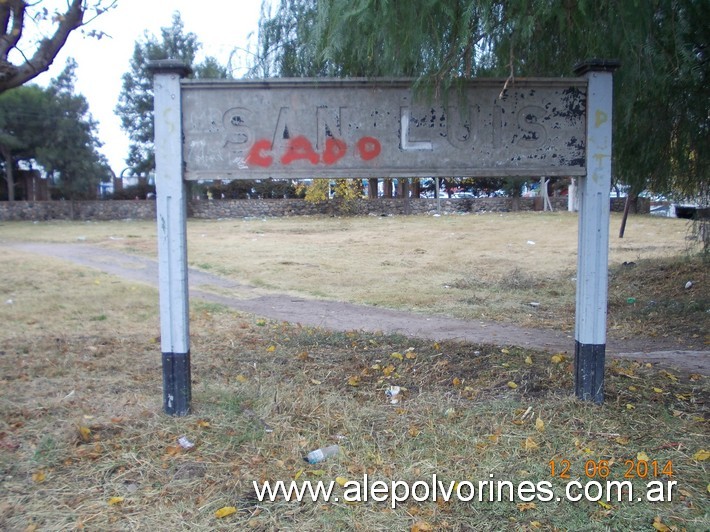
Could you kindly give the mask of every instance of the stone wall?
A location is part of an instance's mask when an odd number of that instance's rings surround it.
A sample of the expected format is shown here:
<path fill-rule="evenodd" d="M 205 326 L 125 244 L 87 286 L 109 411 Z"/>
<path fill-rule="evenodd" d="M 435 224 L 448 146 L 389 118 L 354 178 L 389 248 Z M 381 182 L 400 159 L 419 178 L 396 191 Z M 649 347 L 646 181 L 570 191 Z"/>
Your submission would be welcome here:
<path fill-rule="evenodd" d="M 376 215 L 437 214 L 437 199 L 411 199 L 407 202 L 394 198 L 380 198 L 375 200 L 360 200 L 349 205 L 331 201 L 313 204 L 297 199 L 207 200 L 194 200 L 189 203 L 188 212 L 190 217 L 204 219 L 295 216 L 312 215 Z M 0 221 L 21 220 L 37 221 L 50 220 L 72 220 L 155 219 L 155 202 L 151 200 L 96 200 L 92 201 L 35 201 L 0 202 Z M 519 211 L 541 210 L 540 198 L 459 198 L 445 199 L 441 198 L 440 202 L 441 214 L 480 212 L 511 212 L 516 202 Z M 550 198 L 555 211 L 565 211 L 567 207 L 567 197 Z M 611 205 L 612 211 L 624 211 L 624 198 L 612 198 Z M 640 198 L 636 212 L 649 213 L 650 204 L 646 198 Z"/>
<path fill-rule="evenodd" d="M 0 221 L 21 220 L 35 221 L 54 220 L 103 220 L 126 219 L 155 219 L 155 202 L 147 200 L 90 200 L 86 201 L 28 201 L 0 202 Z"/>
<path fill-rule="evenodd" d="M 650 214 L 650 198 L 638 197 L 634 203 L 633 201 L 630 208 L 630 212 L 636 214 Z M 612 212 L 623 212 L 625 207 L 626 197 L 618 198 L 615 197 L 611 199 L 610 207 Z"/>

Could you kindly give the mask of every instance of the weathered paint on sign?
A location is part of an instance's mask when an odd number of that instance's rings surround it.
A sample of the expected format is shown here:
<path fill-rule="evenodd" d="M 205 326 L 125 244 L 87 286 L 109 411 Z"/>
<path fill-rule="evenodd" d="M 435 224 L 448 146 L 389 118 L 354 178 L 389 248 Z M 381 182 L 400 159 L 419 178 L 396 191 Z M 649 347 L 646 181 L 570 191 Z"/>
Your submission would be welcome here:
<path fill-rule="evenodd" d="M 474 80 L 447 98 L 445 102 L 415 96 L 408 80 L 291 80 L 220 82 L 182 81 L 183 156 L 185 165 L 184 179 L 334 178 L 339 177 L 496 176 L 585 176 L 586 101 L 587 81 L 581 78 L 516 80 L 501 93 L 505 80 Z"/>

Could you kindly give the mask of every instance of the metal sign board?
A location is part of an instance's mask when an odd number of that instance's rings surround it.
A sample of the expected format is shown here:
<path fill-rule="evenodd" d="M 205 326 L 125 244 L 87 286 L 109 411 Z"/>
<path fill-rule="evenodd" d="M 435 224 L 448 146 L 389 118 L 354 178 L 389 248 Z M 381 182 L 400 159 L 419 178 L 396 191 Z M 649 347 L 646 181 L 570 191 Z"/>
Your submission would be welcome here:
<path fill-rule="evenodd" d="M 161 349 L 163 353 L 163 396 L 165 413 L 184 416 L 190 412 L 191 392 L 185 179 L 251 179 L 267 177 L 306 178 L 312 177 L 523 176 L 580 176 L 580 203 L 575 336 L 575 393 L 583 400 L 603 401 L 608 269 L 609 197 L 612 151 L 612 72 L 620 65 L 617 61 L 593 60 L 577 65 L 575 73 L 583 78 L 518 80 L 504 91 L 504 80 L 474 80 L 442 102 L 414 98 L 410 81 L 318 80 L 293 80 L 234 82 L 180 80 L 189 72 L 186 66 L 176 60 L 159 60 L 150 64 L 154 77 L 155 146 L 160 293 Z"/>
<path fill-rule="evenodd" d="M 491 79 L 472 81 L 450 93 L 445 100 L 416 95 L 409 80 L 328 80 L 302 79 L 259 81 L 181 81 L 184 179 L 337 178 L 459 176 L 585 176 L 587 80 L 583 78 L 554 79 L 517 79 L 504 90 L 505 80 Z"/>

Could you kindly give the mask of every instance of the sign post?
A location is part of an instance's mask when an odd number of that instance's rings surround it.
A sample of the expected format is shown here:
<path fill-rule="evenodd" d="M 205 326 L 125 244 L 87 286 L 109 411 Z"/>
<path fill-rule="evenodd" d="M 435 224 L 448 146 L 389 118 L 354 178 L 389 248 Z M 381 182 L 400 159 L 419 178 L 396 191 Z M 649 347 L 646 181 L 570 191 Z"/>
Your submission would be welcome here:
<path fill-rule="evenodd" d="M 588 83 L 587 95 L 586 176 L 579 178 L 578 257 L 575 330 L 575 395 L 581 399 L 601 404 L 603 400 L 608 289 L 608 260 L 612 141 L 612 73 L 620 64 L 616 61 L 591 61 L 575 66 L 575 74 L 587 77 Z"/>
<path fill-rule="evenodd" d="M 153 61 L 149 66 L 154 78 L 155 169 L 157 226 L 159 265 L 160 323 L 163 376 L 163 407 L 167 414 L 181 416 L 189 414 L 191 406 L 191 386 L 187 252 L 186 225 L 186 196 L 182 160 L 182 134 L 181 91 L 180 78 L 188 74 L 189 70 L 182 62 L 173 60 Z"/>
<path fill-rule="evenodd" d="M 503 90 L 504 80 L 481 79 L 467 81 L 449 98 L 420 99 L 412 90 L 412 80 L 370 79 L 180 80 L 190 70 L 177 60 L 152 61 L 155 103 L 155 144 L 161 336 L 165 412 L 172 415 L 188 415 L 191 400 L 185 180 L 217 179 L 386 178 L 436 177 L 440 177 L 541 176 L 579 177 L 580 192 L 579 236 L 575 346 L 575 394 L 582 399 L 602 403 L 606 333 L 609 212 L 611 165 L 612 72 L 619 62 L 593 61 L 576 66 L 577 78 L 518 79 Z"/>

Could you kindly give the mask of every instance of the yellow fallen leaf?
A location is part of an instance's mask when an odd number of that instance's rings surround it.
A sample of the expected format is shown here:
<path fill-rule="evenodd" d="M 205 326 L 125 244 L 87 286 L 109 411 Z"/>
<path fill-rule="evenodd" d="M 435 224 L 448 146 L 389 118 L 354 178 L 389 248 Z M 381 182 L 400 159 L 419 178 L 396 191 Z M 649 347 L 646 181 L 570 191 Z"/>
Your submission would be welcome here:
<path fill-rule="evenodd" d="M 628 403 L 625 405 L 627 410 L 631 410 L 635 409 L 635 406 L 633 404 L 629 403 Z"/>
<path fill-rule="evenodd" d="M 416 426 L 412 425 L 411 425 L 408 430 L 408 434 L 412 437 L 416 437 L 420 432 L 420 431 Z"/>
<path fill-rule="evenodd" d="M 88 427 L 84 426 L 79 426 L 79 429 L 78 427 L 80 437 L 83 442 L 89 442 L 91 438 L 91 431 Z"/>
<path fill-rule="evenodd" d="M 425 522 L 421 521 L 418 522 L 413 524 L 410 530 L 410 532 L 429 532 L 433 531 L 433 529 L 431 525 Z"/>
<path fill-rule="evenodd" d="M 518 503 L 517 505 L 517 509 L 522 512 L 534 509 L 536 508 L 536 504 L 533 502 L 528 502 L 526 503 Z"/>
<path fill-rule="evenodd" d="M 107 501 L 110 506 L 116 505 L 120 504 L 124 502 L 124 497 L 116 496 L 112 497 Z"/>
<path fill-rule="evenodd" d="M 662 371 L 662 375 L 663 374 L 670 380 L 674 382 L 677 382 L 678 380 L 677 376 L 667 371 Z"/>
<path fill-rule="evenodd" d="M 343 477 L 336 477 L 335 481 L 339 486 L 344 487 L 347 482 L 348 482 L 347 478 Z"/>
<path fill-rule="evenodd" d="M 348 378 L 347 383 L 347 384 L 351 386 L 356 387 L 359 385 L 360 381 L 360 377 L 358 376 L 352 376 Z"/>
<path fill-rule="evenodd" d="M 671 530 L 668 526 L 663 523 L 662 523 L 661 519 L 658 515 L 657 517 L 655 517 L 652 525 L 654 529 L 660 532 L 670 532 Z"/>
<path fill-rule="evenodd" d="M 307 361 L 310 359 L 309 355 L 307 351 L 303 351 L 296 356 L 297 359 L 301 361 Z"/>
<path fill-rule="evenodd" d="M 268 347 L 266 351 L 272 353 L 270 352 L 274 352 L 276 350 L 276 346 L 274 345 L 272 345 Z"/>
<path fill-rule="evenodd" d="M 649 462 L 650 460 L 649 456 L 643 451 L 641 451 L 637 453 L 637 460 L 640 461 L 644 461 Z"/>
<path fill-rule="evenodd" d="M 245 376 L 241 374 L 236 376 L 235 380 L 240 383 L 244 383 L 247 382 L 248 378 Z"/>
<path fill-rule="evenodd" d="M 532 521 L 531 523 L 530 521 L 530 526 L 537 529 L 542 527 L 542 523 L 538 521 Z"/>
<path fill-rule="evenodd" d="M 406 358 L 410 360 L 415 359 L 416 359 L 417 354 L 413 351 L 407 351 L 405 355 Z"/>
<path fill-rule="evenodd" d="M 237 511 L 236 507 L 231 506 L 227 506 L 221 508 L 215 512 L 215 517 L 220 519 L 236 513 Z"/>
<path fill-rule="evenodd" d="M 559 364 L 565 361 L 565 356 L 562 354 L 555 354 L 557 355 L 553 355 L 550 359 L 551 363 L 555 364 Z"/>
<path fill-rule="evenodd" d="M 166 447 L 166 454 L 169 456 L 174 456 L 180 454 L 182 451 L 182 447 L 178 445 L 173 446 L 171 445 Z"/>
<path fill-rule="evenodd" d="M 395 352 L 391 354 L 390 357 L 402 361 L 404 357 L 401 353 L 397 352 Z"/>
<path fill-rule="evenodd" d="M 526 363 L 524 364 L 531 365 L 533 364 L 533 360 L 531 356 L 529 354 L 528 357 L 527 355 L 524 361 Z"/>
<path fill-rule="evenodd" d="M 632 385 L 631 384 L 628 388 L 628 390 L 632 392 L 636 392 L 638 390 L 637 387 L 636 387 Z"/>
<path fill-rule="evenodd" d="M 655 387 L 653 389 L 654 392 L 659 393 L 663 393 L 663 390 L 661 388 Z"/>
<path fill-rule="evenodd" d="M 532 438 L 533 437 L 528 437 L 523 443 L 523 448 L 526 450 L 533 450 L 539 448 L 539 444 L 535 442 Z"/>
<path fill-rule="evenodd" d="M 501 348 L 501 353 L 505 354 L 509 354 L 511 352 L 508 349 L 504 348 L 502 350 Z"/>
<path fill-rule="evenodd" d="M 371 369 L 378 371 L 382 369 L 382 366 L 379 364 L 373 364 L 375 365 L 371 366 Z"/>
<path fill-rule="evenodd" d="M 311 379 L 311 381 L 310 382 L 315 385 L 319 385 L 322 384 L 322 381 L 315 379 Z"/>
<path fill-rule="evenodd" d="M 693 455 L 693 459 L 697 461 L 704 461 L 710 458 L 710 451 L 708 451 L 703 449 L 698 451 Z"/>
<path fill-rule="evenodd" d="M 538 432 L 544 432 L 545 428 L 545 424 L 543 420 L 539 417 L 536 419 L 535 426 L 537 431 L 538 429 Z"/>
<path fill-rule="evenodd" d="M 615 442 L 620 445 L 627 445 L 630 441 L 631 440 L 627 437 L 620 437 L 622 436 L 615 438 Z"/>
<path fill-rule="evenodd" d="M 325 470 L 319 469 L 317 470 L 308 470 L 305 472 L 309 475 L 314 476 L 322 476 L 325 474 Z"/>
<path fill-rule="evenodd" d="M 461 385 L 461 381 L 458 377 L 454 377 L 456 378 L 453 378 L 452 383 L 454 387 L 458 387 Z"/>
<path fill-rule="evenodd" d="M 598 504 L 604 508 L 606 510 L 610 510 L 614 508 L 609 504 L 602 500 L 597 500 Z"/>
<path fill-rule="evenodd" d="M 394 366 L 390 364 L 382 370 L 384 375 L 387 377 L 391 375 L 395 370 L 396 369 L 395 366 Z"/>
<path fill-rule="evenodd" d="M 304 473 L 305 469 L 301 468 L 299 471 L 298 470 L 294 476 L 294 480 L 297 481 L 301 476 Z"/>
<path fill-rule="evenodd" d="M 198 420 L 197 423 L 198 426 L 202 428 L 208 428 L 211 426 L 209 422 L 205 420 Z"/>
<path fill-rule="evenodd" d="M 45 481 L 46 480 L 46 476 L 44 472 L 45 471 L 40 470 L 32 474 L 32 480 L 36 483 L 40 483 Z"/>
<path fill-rule="evenodd" d="M 519 386 L 513 381 L 509 381 L 507 384 L 508 387 L 512 389 L 515 389 Z"/>

